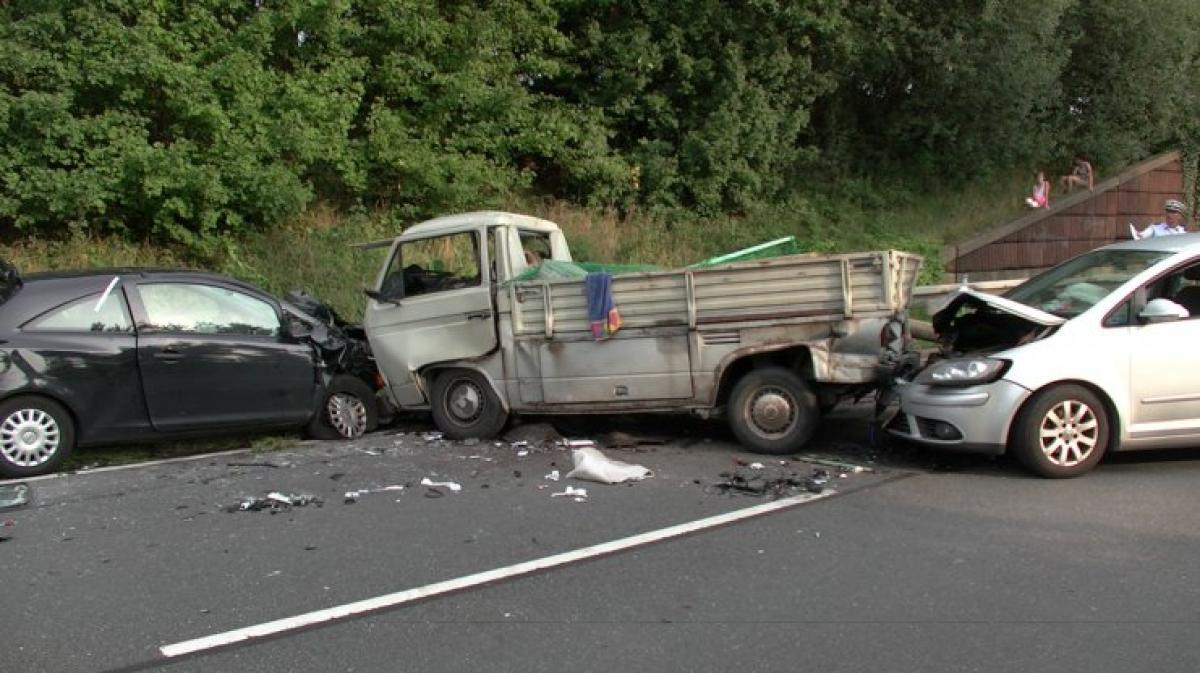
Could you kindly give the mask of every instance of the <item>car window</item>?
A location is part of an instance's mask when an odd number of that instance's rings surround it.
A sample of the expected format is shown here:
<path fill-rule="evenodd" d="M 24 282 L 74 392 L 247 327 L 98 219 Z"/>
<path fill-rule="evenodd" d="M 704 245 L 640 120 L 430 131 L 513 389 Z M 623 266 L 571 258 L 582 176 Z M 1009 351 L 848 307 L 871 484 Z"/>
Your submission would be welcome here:
<path fill-rule="evenodd" d="M 402 243 L 391 261 L 380 291 L 381 296 L 391 299 L 411 297 L 481 285 L 479 257 L 479 247 L 474 233 L 465 232 Z"/>
<path fill-rule="evenodd" d="M 139 284 L 138 290 L 147 314 L 148 328 L 166 331 L 205 334 L 224 334 L 254 336 L 278 336 L 281 331 L 281 324 L 276 310 L 270 303 L 244 293 L 217 286 L 181 283 Z"/>
<path fill-rule="evenodd" d="M 133 331 L 133 326 L 122 293 L 118 290 L 88 295 L 48 311 L 27 323 L 23 329 L 32 331 L 101 332 L 116 333 Z"/>
<path fill-rule="evenodd" d="M 1200 318 L 1200 265 L 1194 265 L 1174 272 L 1150 284 L 1147 289 L 1147 300 L 1159 298 L 1165 298 L 1178 304 L 1189 311 L 1189 319 L 1195 319 Z"/>
<path fill-rule="evenodd" d="M 539 264 L 543 261 L 552 257 L 551 250 L 550 239 L 549 235 L 539 232 L 533 232 L 521 230 L 519 234 L 524 256 L 527 264 L 531 265 L 535 265 Z"/>
<path fill-rule="evenodd" d="M 1142 250 L 1107 250 L 1101 249 L 1076 257 L 1033 278 L 1009 291 L 1003 296 L 1061 317 L 1072 318 L 1087 310 L 1135 276 L 1167 257 L 1171 253 Z"/>

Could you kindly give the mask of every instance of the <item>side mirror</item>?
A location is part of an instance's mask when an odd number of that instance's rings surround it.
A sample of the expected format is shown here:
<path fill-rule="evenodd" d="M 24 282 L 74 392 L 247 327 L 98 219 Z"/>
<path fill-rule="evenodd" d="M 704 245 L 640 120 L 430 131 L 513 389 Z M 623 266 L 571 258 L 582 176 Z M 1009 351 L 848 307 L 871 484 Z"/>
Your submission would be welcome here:
<path fill-rule="evenodd" d="M 27 483 L 0 484 L 0 511 L 5 511 L 19 509 L 28 506 L 32 499 L 32 489 Z"/>
<path fill-rule="evenodd" d="M 397 306 L 401 305 L 399 300 L 392 298 L 383 296 L 380 292 L 367 288 L 362 289 L 364 295 L 373 300 L 380 303 L 389 303 Z"/>
<path fill-rule="evenodd" d="M 1149 324 L 1174 321 L 1190 317 L 1188 310 L 1173 301 L 1163 298 L 1158 298 L 1148 302 L 1138 315 L 1139 321 L 1144 324 Z"/>

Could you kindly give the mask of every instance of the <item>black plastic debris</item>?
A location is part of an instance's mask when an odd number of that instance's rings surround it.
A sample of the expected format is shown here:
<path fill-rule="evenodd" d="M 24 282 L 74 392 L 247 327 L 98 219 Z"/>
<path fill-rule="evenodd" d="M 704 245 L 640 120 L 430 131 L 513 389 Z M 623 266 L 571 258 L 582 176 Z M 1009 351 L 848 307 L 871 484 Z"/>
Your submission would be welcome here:
<path fill-rule="evenodd" d="M 791 496 L 803 492 L 821 494 L 830 478 L 828 471 L 818 468 L 805 475 L 795 472 L 773 467 L 755 467 L 745 466 L 731 472 L 720 473 L 721 480 L 706 487 L 704 491 L 732 495 L 746 495 L 756 497 L 770 497 L 774 499 Z"/>
<path fill-rule="evenodd" d="M 251 497 L 245 498 L 238 503 L 225 508 L 225 512 L 254 511 L 268 511 L 273 514 L 283 511 L 288 511 L 295 507 L 304 507 L 309 505 L 322 506 L 324 502 L 316 496 L 308 494 L 287 494 L 279 492 L 272 492 L 264 497 Z"/>

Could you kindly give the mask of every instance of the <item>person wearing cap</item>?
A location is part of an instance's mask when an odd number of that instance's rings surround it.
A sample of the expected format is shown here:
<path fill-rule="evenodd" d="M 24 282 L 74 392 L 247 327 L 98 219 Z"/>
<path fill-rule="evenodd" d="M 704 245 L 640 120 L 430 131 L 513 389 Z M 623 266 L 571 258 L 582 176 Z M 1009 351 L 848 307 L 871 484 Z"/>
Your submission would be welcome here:
<path fill-rule="evenodd" d="M 1165 215 L 1163 220 L 1150 225 L 1140 231 L 1133 230 L 1134 238 L 1140 239 L 1150 237 L 1188 233 L 1184 221 L 1184 215 L 1187 211 L 1186 207 L 1180 200 L 1168 199 L 1164 204 Z"/>

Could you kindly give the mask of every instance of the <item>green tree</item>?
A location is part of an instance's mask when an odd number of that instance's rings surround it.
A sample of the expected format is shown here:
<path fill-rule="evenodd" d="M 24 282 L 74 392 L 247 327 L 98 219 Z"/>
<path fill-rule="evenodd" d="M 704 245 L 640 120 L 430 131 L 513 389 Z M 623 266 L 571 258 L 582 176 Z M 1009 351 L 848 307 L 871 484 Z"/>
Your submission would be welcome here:
<path fill-rule="evenodd" d="M 560 1 L 561 29 L 574 43 L 570 67 L 559 77 L 543 82 L 544 89 L 576 105 L 600 111 L 610 132 L 610 144 L 631 162 L 641 200 L 653 206 L 683 206 L 707 213 L 742 210 L 752 203 L 777 197 L 809 148 L 800 143 L 813 101 L 834 86 L 834 76 L 813 65 L 821 43 L 835 39 L 843 25 L 841 3 L 825 0 L 803 3 L 767 0 L 739 4 L 707 0 L 684 3 L 663 3 L 644 0 Z"/>

